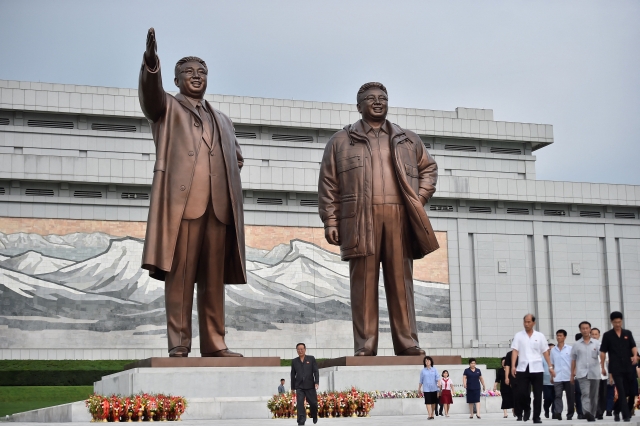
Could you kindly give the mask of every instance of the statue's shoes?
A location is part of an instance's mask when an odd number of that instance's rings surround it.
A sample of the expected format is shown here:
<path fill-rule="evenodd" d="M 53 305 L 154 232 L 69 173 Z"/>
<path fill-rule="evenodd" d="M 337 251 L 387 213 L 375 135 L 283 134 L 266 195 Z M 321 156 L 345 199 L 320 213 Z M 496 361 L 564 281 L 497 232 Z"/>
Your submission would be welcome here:
<path fill-rule="evenodd" d="M 202 353 L 201 356 L 204 357 L 243 357 L 243 355 L 239 353 L 234 352 L 228 349 L 225 349 L 211 353 Z"/>
<path fill-rule="evenodd" d="M 169 351 L 169 357 L 188 357 L 189 351 L 190 350 L 186 347 L 182 346 L 179 346 L 175 347 Z"/>
<path fill-rule="evenodd" d="M 416 346 L 417 347 L 411 347 L 406 349 L 397 355 L 400 356 L 426 356 L 425 351 L 420 348 Z"/>
<path fill-rule="evenodd" d="M 372 350 L 366 349 L 361 349 L 356 352 L 355 352 L 354 356 L 375 356 L 375 355 Z"/>

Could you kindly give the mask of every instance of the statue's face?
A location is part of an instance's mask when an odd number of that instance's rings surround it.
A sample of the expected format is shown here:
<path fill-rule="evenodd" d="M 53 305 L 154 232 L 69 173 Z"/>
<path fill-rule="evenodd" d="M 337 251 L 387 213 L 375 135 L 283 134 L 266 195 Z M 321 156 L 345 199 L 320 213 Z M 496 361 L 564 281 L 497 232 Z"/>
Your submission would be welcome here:
<path fill-rule="evenodd" d="M 203 65 L 196 61 L 190 61 L 181 65 L 179 74 L 174 80 L 175 83 L 181 94 L 194 98 L 201 99 L 206 91 L 207 83 L 207 68 Z"/>
<path fill-rule="evenodd" d="M 388 111 L 388 97 L 386 93 L 380 89 L 375 87 L 369 89 L 362 95 L 361 100 L 357 106 L 359 112 L 361 113 L 364 120 L 370 119 L 374 121 L 377 121 L 385 119 Z"/>

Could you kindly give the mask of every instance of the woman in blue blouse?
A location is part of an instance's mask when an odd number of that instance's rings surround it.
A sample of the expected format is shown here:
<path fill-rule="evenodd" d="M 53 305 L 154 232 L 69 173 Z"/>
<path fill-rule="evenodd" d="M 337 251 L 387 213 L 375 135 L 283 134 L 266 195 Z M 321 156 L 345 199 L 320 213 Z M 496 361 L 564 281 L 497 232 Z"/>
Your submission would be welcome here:
<path fill-rule="evenodd" d="M 466 390 L 466 397 L 470 412 L 470 418 L 473 418 L 473 406 L 476 405 L 476 413 L 477 418 L 480 418 L 480 403 L 481 383 L 483 392 L 485 389 L 485 384 L 480 369 L 476 369 L 476 362 L 475 358 L 469 358 L 469 368 L 465 369 L 463 375 L 463 384 Z"/>
<path fill-rule="evenodd" d="M 428 412 L 429 420 L 434 419 L 434 415 L 435 405 L 438 401 L 437 393 L 438 391 L 438 383 L 439 375 L 437 370 L 434 366 L 433 359 L 429 356 L 425 356 L 423 363 L 424 367 L 421 372 L 418 392 L 423 391 L 426 407 Z"/>

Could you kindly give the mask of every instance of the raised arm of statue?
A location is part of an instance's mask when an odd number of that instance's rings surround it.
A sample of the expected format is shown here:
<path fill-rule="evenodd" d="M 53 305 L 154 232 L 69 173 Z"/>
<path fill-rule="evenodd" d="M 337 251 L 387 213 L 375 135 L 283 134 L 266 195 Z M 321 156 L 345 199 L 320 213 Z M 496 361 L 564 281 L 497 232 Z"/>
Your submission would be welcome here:
<path fill-rule="evenodd" d="M 164 113 L 166 106 L 166 94 L 162 86 L 162 79 L 160 69 L 160 63 L 157 54 L 157 46 L 154 29 L 150 28 L 148 32 L 145 51 L 141 68 L 139 80 L 139 88 L 138 92 L 141 108 L 145 116 L 153 122 L 157 121 Z"/>

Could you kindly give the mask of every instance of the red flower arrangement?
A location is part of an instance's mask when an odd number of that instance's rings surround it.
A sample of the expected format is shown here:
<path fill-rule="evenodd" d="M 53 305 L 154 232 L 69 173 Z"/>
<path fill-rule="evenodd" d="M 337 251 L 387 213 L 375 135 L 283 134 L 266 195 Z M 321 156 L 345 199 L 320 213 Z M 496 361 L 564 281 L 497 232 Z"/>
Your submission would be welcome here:
<path fill-rule="evenodd" d="M 351 389 L 339 393 L 333 392 L 326 392 L 318 393 L 318 417 L 324 418 L 343 417 L 366 417 L 374 406 L 375 402 L 375 394 L 364 392 L 352 387 Z M 289 392 L 287 393 L 274 395 L 267 403 L 267 407 L 272 413 L 274 418 L 293 418 L 297 417 L 296 397 L 295 392 Z M 305 400 L 305 408 L 309 417 L 309 404 Z"/>
<path fill-rule="evenodd" d="M 94 393 L 84 402 L 92 417 L 92 422 L 116 422 L 125 421 L 129 422 L 134 421 L 161 421 L 165 420 L 178 421 L 187 408 L 187 402 L 184 397 L 159 394 L 149 394 L 145 393 L 126 397 L 122 397 L 115 395 L 108 396 L 99 395 Z"/>

